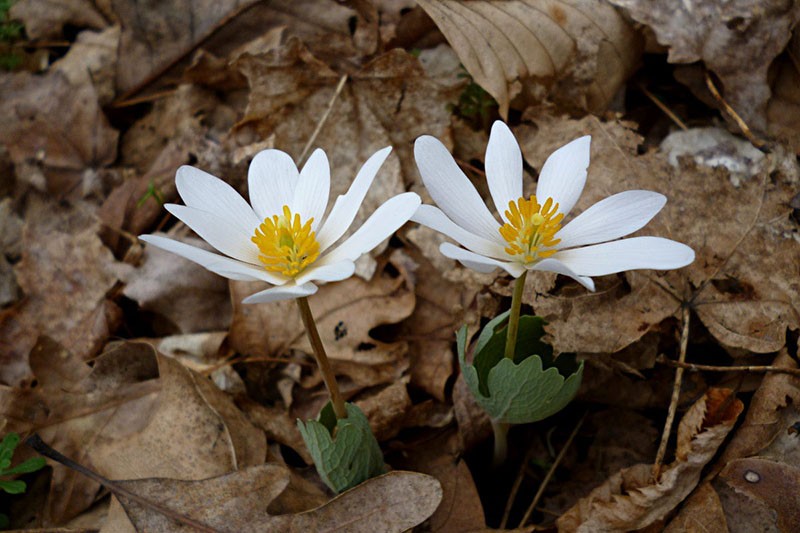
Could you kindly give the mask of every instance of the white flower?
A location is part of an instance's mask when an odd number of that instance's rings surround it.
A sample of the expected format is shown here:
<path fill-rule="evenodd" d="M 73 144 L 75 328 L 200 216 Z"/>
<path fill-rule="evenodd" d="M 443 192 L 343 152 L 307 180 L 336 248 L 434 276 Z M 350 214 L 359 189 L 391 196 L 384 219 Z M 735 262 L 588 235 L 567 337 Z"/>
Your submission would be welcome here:
<path fill-rule="evenodd" d="M 490 193 L 503 223 L 498 222 L 442 143 L 432 136 L 422 136 L 415 142 L 415 157 L 425 186 L 438 207 L 422 205 L 411 219 L 442 233 L 459 243 L 463 249 L 447 242 L 440 246 L 441 253 L 477 271 L 487 273 L 499 266 L 516 278 L 527 270 L 551 271 L 571 277 L 590 290 L 595 290 L 591 277 L 636 269 L 666 270 L 683 267 L 694 260 L 694 250 L 683 244 L 660 237 L 640 237 L 616 240 L 642 228 L 659 212 L 666 202 L 664 195 L 652 191 L 632 190 L 616 194 L 596 203 L 562 227 L 562 222 L 576 203 L 585 185 L 590 155 L 590 136 L 585 136 L 573 141 L 554 152 L 547 160 L 541 170 L 535 195 L 528 199 L 522 198 L 522 153 L 511 131 L 504 123 L 497 121 L 492 128 L 485 159 L 485 170 Z"/>
<path fill-rule="evenodd" d="M 364 164 L 346 194 L 339 196 L 323 223 L 330 190 L 330 168 L 325 152 L 317 148 L 300 172 L 288 154 L 278 150 L 265 150 L 255 156 L 249 168 L 248 183 L 251 206 L 227 183 L 194 167 L 183 166 L 176 173 L 176 186 L 185 206 L 169 204 L 165 208 L 182 221 L 224 256 L 156 235 L 141 235 L 141 240 L 190 260 L 219 275 L 235 280 L 264 281 L 275 286 L 247 297 L 242 303 L 257 303 L 289 299 L 311 295 L 317 291 L 316 282 L 340 281 L 353 275 L 357 258 L 373 249 L 406 222 L 422 202 L 416 193 L 399 194 L 381 205 L 358 230 L 336 247 L 332 247 L 350 227 L 376 174 L 392 149 L 388 147 L 377 152 Z"/>

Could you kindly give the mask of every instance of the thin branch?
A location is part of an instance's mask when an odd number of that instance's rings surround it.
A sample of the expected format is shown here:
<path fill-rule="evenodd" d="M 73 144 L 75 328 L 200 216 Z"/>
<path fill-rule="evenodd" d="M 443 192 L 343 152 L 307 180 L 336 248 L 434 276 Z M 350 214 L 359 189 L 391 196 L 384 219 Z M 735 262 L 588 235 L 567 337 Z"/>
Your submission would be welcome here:
<path fill-rule="evenodd" d="M 500 526 L 500 530 L 505 530 L 509 518 L 510 512 L 518 492 L 527 470 L 527 466 L 533 454 L 535 448 L 531 444 L 525 456 L 509 495 L 507 501 Z"/>
<path fill-rule="evenodd" d="M 684 131 L 688 131 L 688 128 L 684 122 L 671 110 L 652 93 L 642 84 L 639 84 L 639 89 L 663 112 Z"/>
<path fill-rule="evenodd" d="M 756 138 L 744 120 L 740 116 L 724 99 L 719 92 L 707 70 L 705 76 L 706 85 L 714 99 L 721 105 L 725 113 L 727 113 L 736 123 L 746 138 L 756 147 L 760 149 L 766 147 L 766 142 L 760 139 Z"/>
<path fill-rule="evenodd" d="M 679 366 L 676 371 L 672 394 L 667 416 L 661 440 L 654 463 L 652 471 L 652 476 L 655 481 L 659 479 L 662 464 L 665 454 L 676 412 L 680 394 L 684 369 Z M 680 345 L 679 362 L 682 363 L 685 361 L 688 343 L 690 319 L 690 310 L 688 305 L 683 307 L 682 318 L 683 325 L 681 334 Z"/>
<path fill-rule="evenodd" d="M 564 457 L 581 427 L 586 417 L 585 412 L 576 425 L 548 471 L 532 501 L 519 525 L 521 527 L 526 524 L 539 501 L 543 495 L 545 489 L 557 468 Z"/>
<path fill-rule="evenodd" d="M 771 372 L 788 374 L 800 377 L 800 368 L 792 368 L 772 366 L 754 365 L 717 366 L 713 365 L 697 364 L 671 360 L 663 356 L 659 356 L 656 360 L 656 362 L 667 365 L 688 370 L 695 371 L 730 372 L 749 372 L 758 373 Z"/>
<path fill-rule="evenodd" d="M 335 102 L 342 91 L 348 78 L 347 73 L 341 77 L 333 95 L 330 100 L 325 111 L 319 120 L 314 130 L 303 149 L 297 161 L 299 167 L 302 164 L 307 154 L 327 120 L 331 112 Z"/>

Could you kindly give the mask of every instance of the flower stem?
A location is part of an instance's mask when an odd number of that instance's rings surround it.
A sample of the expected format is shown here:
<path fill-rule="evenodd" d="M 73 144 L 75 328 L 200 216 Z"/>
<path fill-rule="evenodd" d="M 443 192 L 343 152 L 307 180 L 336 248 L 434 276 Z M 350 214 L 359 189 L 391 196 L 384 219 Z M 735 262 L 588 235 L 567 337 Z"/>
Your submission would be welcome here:
<path fill-rule="evenodd" d="M 525 270 L 520 277 L 516 278 L 507 329 L 507 335 L 504 356 L 510 359 L 514 359 L 522 297 L 525 281 L 527 274 L 527 270 Z"/>
<path fill-rule="evenodd" d="M 307 297 L 299 297 L 297 301 L 309 341 L 311 343 L 315 358 L 324 382 L 329 393 L 334 412 L 337 419 L 342 419 L 347 418 L 347 413 L 344 401 L 337 384 L 334 373 L 326 354 L 312 315 L 308 302 Z"/>
<path fill-rule="evenodd" d="M 494 445 L 493 466 L 496 468 L 501 466 L 506 461 L 507 455 L 507 435 L 511 425 L 506 423 L 499 422 L 492 419 L 491 423 L 494 435 Z"/>

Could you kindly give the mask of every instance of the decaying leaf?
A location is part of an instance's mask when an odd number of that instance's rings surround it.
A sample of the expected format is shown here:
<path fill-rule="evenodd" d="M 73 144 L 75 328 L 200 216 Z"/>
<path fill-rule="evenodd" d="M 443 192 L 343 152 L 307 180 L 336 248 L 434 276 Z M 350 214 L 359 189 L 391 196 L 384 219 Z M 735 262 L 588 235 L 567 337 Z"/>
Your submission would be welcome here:
<path fill-rule="evenodd" d="M 800 5 L 780 0 L 737 0 L 723 3 L 707 2 L 676 4 L 670 1 L 611 0 L 612 4 L 622 7 L 637 21 L 649 26 L 655 33 L 659 43 L 669 47 L 669 62 L 674 63 L 693 63 L 702 60 L 707 68 L 716 74 L 722 83 L 726 101 L 751 127 L 766 132 L 766 112 L 771 93 L 768 78 L 768 72 L 774 60 L 785 48 L 800 17 Z"/>
<path fill-rule="evenodd" d="M 577 108 L 594 112 L 602 112 L 631 73 L 639 58 L 640 45 L 637 35 L 613 8 L 597 0 L 517 0 L 498 2 L 483 0 L 420 0 L 420 4 L 438 25 L 475 81 L 498 101 L 501 116 L 507 117 L 510 104 L 518 96 L 528 103 L 549 100 L 571 109 Z"/>
<path fill-rule="evenodd" d="M 31 356 L 31 364 L 40 386 L 35 389 L 0 389 L 3 399 L 0 417 L 7 421 L 7 429 L 23 433 L 38 431 L 44 440 L 69 455 L 111 477 L 145 477 L 167 475 L 182 479 L 201 479 L 265 461 L 266 449 L 263 433 L 251 425 L 228 397 L 207 380 L 169 358 L 157 355 L 151 346 L 140 343 L 124 343 L 96 358 L 93 369 L 52 343 L 43 343 Z M 88 508 L 97 496 L 97 483 L 62 467 L 56 467 L 53 472 L 52 491 L 47 506 L 47 524 L 56 524 Z"/>
<path fill-rule="evenodd" d="M 402 323 L 401 335 L 409 340 L 411 382 L 424 390 L 440 401 L 445 401 L 445 389 L 453 374 L 455 357 L 452 348 L 455 332 L 464 322 L 474 329 L 479 319 L 473 304 L 477 296 L 478 288 L 440 279 L 435 268 L 420 252 L 413 250 L 410 256 L 406 256 L 402 264 L 414 284 L 417 301 L 413 314 Z"/>
<path fill-rule="evenodd" d="M 22 259 L 15 267 L 16 278 L 26 297 L 17 307 L 4 310 L 0 316 L 0 335 L 3 345 L 0 351 L 0 381 L 15 386 L 30 377 L 26 357 L 40 335 L 49 335 L 83 360 L 97 354 L 120 318 L 120 310 L 106 297 L 114 286 L 126 277 L 131 268 L 116 261 L 97 236 L 99 224 L 80 212 L 57 208 L 52 203 L 33 198 L 27 209 L 28 214 L 22 237 L 23 248 Z"/>
<path fill-rule="evenodd" d="M 451 430 L 441 434 L 433 439 L 417 443 L 412 447 L 405 451 L 399 465 L 404 468 L 428 474 L 438 479 L 441 484 L 443 494 L 441 503 L 429 521 L 429 530 L 445 533 L 455 533 L 467 531 L 477 531 L 485 522 L 482 504 L 470 471 L 461 455 L 460 440 L 457 433 Z"/>
<path fill-rule="evenodd" d="M 690 493 L 698 483 L 702 469 L 713 456 L 735 423 L 744 406 L 729 390 L 712 388 L 686 412 L 679 425 L 676 455 L 676 460 L 663 470 L 657 482 L 651 481 L 651 465 L 641 464 L 621 470 L 584 498 L 558 519 L 559 531 L 577 531 L 581 532 L 619 530 L 629 531 L 642 528 L 662 519 Z"/>
<path fill-rule="evenodd" d="M 95 171 L 113 162 L 116 157 L 118 134 L 109 124 L 98 103 L 97 93 L 91 82 L 89 71 L 75 69 L 76 63 L 82 60 L 80 52 L 70 52 L 65 57 L 53 64 L 45 75 L 35 75 L 25 72 L 0 74 L 0 121 L 4 126 L 0 131 L 0 141 L 7 149 L 16 167 L 17 178 L 40 190 L 66 195 L 72 192 L 81 182 L 85 173 Z"/>

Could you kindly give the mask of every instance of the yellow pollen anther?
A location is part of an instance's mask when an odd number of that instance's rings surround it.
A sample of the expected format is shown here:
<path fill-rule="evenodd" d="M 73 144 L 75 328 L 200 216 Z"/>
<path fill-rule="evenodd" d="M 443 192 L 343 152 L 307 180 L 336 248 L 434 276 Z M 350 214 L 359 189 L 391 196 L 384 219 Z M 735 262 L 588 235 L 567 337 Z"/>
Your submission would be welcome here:
<path fill-rule="evenodd" d="M 303 224 L 299 214 L 292 214 L 288 206 L 283 206 L 282 215 L 275 215 L 268 217 L 260 224 L 251 240 L 259 249 L 259 259 L 267 271 L 277 272 L 289 277 L 294 277 L 315 261 L 319 255 L 319 245 L 311 228 L 314 219 L 311 218 Z"/>
<path fill-rule="evenodd" d="M 561 229 L 561 225 L 564 215 L 558 212 L 559 204 L 553 202 L 553 198 L 549 198 L 540 206 L 535 195 L 528 199 L 520 198 L 515 202 L 510 200 L 509 209 L 504 213 L 508 221 L 499 229 L 500 233 L 509 245 L 504 249 L 509 255 L 517 256 L 525 263 L 532 263 L 551 256 L 557 251 L 553 248 L 561 240 L 555 238 L 555 234 Z"/>

